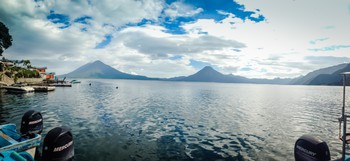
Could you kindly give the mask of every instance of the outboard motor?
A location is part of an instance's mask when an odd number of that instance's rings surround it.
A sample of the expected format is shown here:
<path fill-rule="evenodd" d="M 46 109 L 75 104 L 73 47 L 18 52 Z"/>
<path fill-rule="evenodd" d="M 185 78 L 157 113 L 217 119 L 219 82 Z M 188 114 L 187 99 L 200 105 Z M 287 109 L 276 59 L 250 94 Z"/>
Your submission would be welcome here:
<path fill-rule="evenodd" d="M 330 159 L 330 154 L 329 149 L 326 143 L 326 142 L 309 135 L 303 135 L 297 140 L 295 144 L 294 151 L 295 160 L 298 161 L 329 161 Z"/>
<path fill-rule="evenodd" d="M 65 127 L 56 127 L 48 132 L 44 140 L 43 146 L 42 157 L 42 161 L 72 161 L 74 157 L 74 149 L 73 136 L 69 128 Z"/>
<path fill-rule="evenodd" d="M 24 114 L 22 118 L 20 131 L 23 136 L 32 137 L 36 134 L 41 134 L 41 133 L 43 129 L 43 118 L 40 112 L 38 112 L 33 110 L 29 110 Z"/>

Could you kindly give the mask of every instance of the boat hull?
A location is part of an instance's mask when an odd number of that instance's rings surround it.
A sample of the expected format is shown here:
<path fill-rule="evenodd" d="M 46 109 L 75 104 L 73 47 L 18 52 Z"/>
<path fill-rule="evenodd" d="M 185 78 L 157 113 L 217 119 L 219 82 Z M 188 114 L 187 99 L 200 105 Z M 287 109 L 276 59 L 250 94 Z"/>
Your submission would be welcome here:
<path fill-rule="evenodd" d="M 55 89 L 55 87 L 53 86 L 31 86 L 34 88 L 35 92 L 45 92 L 54 91 Z"/>
<path fill-rule="evenodd" d="M 27 86 L 20 87 L 10 86 L 5 86 L 1 88 L 8 90 L 7 91 L 7 92 L 18 93 L 23 93 L 34 92 L 34 88 Z"/>
<path fill-rule="evenodd" d="M 41 140 L 41 135 L 35 134 L 36 135 L 32 138 L 25 138 L 18 134 L 16 130 L 16 125 L 12 124 L 7 124 L 5 125 L 0 125 L 0 152 L 7 151 L 13 151 L 20 152 L 25 151 L 29 153 L 34 157 L 35 155 L 36 147 L 40 146 Z"/>
<path fill-rule="evenodd" d="M 59 84 L 50 84 L 50 86 L 61 87 L 72 87 L 72 85 L 70 84 L 61 84 L 57 83 Z"/>

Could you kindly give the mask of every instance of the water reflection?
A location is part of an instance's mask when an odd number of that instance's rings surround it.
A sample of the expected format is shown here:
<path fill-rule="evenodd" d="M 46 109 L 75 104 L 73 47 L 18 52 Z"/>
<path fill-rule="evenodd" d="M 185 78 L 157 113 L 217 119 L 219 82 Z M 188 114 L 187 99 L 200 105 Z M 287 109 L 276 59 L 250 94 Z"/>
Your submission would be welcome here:
<path fill-rule="evenodd" d="M 337 119 L 340 115 L 341 101 L 341 87 L 286 86 L 237 84 L 201 83 L 142 81 L 118 80 L 84 80 L 81 84 L 75 85 L 71 88 L 56 88 L 56 91 L 48 93 L 12 94 L 0 92 L 0 123 L 14 123 L 18 125 L 23 114 L 31 108 L 42 112 L 44 117 L 44 133 L 57 126 L 65 125 L 72 128 L 76 145 L 76 159 L 85 161 L 132 160 L 289 160 L 294 160 L 293 155 L 294 144 L 297 138 L 304 134 L 313 134 L 328 141 L 333 158 L 339 156 L 341 144 L 337 139 L 338 125 Z"/>

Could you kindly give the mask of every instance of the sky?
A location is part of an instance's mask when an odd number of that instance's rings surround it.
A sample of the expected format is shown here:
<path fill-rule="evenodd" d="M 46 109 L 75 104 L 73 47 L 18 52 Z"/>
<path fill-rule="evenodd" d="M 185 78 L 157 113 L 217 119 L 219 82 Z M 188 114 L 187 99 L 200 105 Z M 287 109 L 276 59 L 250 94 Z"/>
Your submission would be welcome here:
<path fill-rule="evenodd" d="M 208 65 L 222 73 L 244 76 L 250 78 L 291 78 L 300 76 L 317 69 L 350 62 L 350 0 L 266 0 L 262 1 L 230 0 L 0 0 L 0 21 L 8 27 L 13 38 L 13 45 L 2 54 L 8 59 L 15 60 L 30 59 L 33 66 L 42 67 L 47 67 L 49 72 L 64 74 L 70 72 L 87 63 L 99 60 L 123 72 L 151 77 L 166 78 L 191 75 Z"/>

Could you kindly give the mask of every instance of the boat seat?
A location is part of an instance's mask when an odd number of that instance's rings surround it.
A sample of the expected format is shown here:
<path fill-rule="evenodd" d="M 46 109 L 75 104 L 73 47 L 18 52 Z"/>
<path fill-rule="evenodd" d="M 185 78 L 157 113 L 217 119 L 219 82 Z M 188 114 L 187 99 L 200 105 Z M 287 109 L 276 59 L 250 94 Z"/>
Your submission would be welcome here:
<path fill-rule="evenodd" d="M 12 138 L 1 131 L 0 132 L 0 147 L 6 146 L 9 145 L 18 143 L 17 141 Z"/>
<path fill-rule="evenodd" d="M 346 144 L 350 144 L 350 133 L 346 133 L 345 140 Z M 339 139 L 343 141 L 343 137 L 339 138 Z"/>

